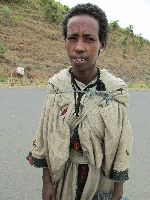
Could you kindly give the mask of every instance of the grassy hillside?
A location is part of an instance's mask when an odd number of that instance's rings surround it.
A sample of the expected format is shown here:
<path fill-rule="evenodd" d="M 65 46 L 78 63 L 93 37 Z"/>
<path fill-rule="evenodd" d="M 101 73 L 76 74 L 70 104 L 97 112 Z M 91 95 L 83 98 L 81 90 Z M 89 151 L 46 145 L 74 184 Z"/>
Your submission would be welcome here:
<path fill-rule="evenodd" d="M 28 84 L 41 84 L 46 82 L 46 80 L 61 69 L 70 65 L 66 54 L 64 41 L 61 32 L 61 28 L 57 20 L 57 25 L 52 24 L 46 17 L 44 4 L 42 4 L 40 0 L 31 0 L 33 1 L 28 1 L 22 4 L 8 3 L 0 2 L 0 80 L 1 84 L 5 84 L 9 82 L 11 74 L 18 65 L 27 69 L 29 75 L 33 77 L 33 82 Z M 108 45 L 105 51 L 103 51 L 97 62 L 98 67 L 107 69 L 117 76 L 120 77 L 129 84 L 143 87 L 150 87 L 150 42 L 141 37 L 141 35 L 135 36 L 133 32 L 133 28 L 131 25 L 125 29 L 123 29 L 119 26 L 117 21 L 110 23 L 110 29 L 109 34 Z M 21 83 L 19 78 L 15 78 L 15 84 Z M 21 84 L 26 84 L 25 82 Z"/>

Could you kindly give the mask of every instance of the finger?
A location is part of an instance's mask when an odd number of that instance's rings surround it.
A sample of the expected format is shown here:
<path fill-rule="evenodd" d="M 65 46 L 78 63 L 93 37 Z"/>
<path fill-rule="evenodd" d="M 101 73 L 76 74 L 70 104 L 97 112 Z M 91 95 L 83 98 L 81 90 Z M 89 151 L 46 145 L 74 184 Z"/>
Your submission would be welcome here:
<path fill-rule="evenodd" d="M 45 200 L 52 200 L 52 197 L 50 196 L 44 195 L 46 196 L 42 199 Z"/>
<path fill-rule="evenodd" d="M 56 196 L 54 194 L 51 199 L 52 200 L 56 200 Z"/>

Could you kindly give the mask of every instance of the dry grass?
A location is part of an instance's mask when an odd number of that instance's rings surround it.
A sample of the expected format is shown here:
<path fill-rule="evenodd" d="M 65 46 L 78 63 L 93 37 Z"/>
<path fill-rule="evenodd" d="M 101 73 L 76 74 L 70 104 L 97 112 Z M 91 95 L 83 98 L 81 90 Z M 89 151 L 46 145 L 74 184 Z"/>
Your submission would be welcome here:
<path fill-rule="evenodd" d="M 67 56 L 63 39 L 61 35 L 61 31 L 60 27 L 55 27 L 55 28 L 45 21 L 43 11 L 41 8 L 34 9 L 28 8 L 21 6 L 11 5 L 10 8 L 12 12 L 12 16 L 13 20 L 11 25 L 5 25 L 2 23 L 0 23 L 0 42 L 4 44 L 7 51 L 4 56 L 0 58 L 0 76 L 7 80 L 10 76 L 10 71 L 15 69 L 18 66 L 26 67 L 30 67 L 31 71 L 30 72 L 34 78 L 35 83 L 42 83 L 50 77 L 61 69 L 69 66 L 69 62 Z M 131 83 L 135 82 L 150 83 L 150 45 L 146 44 L 139 50 L 135 44 L 134 45 L 131 37 L 129 43 L 126 47 L 127 51 L 128 52 L 124 53 L 124 48 L 121 42 L 124 40 L 125 34 L 122 30 L 114 30 L 109 33 L 108 47 L 106 49 L 100 56 L 97 62 L 97 64 L 100 68 L 104 68 L 109 70 L 115 75 L 123 79 L 127 82 Z"/>

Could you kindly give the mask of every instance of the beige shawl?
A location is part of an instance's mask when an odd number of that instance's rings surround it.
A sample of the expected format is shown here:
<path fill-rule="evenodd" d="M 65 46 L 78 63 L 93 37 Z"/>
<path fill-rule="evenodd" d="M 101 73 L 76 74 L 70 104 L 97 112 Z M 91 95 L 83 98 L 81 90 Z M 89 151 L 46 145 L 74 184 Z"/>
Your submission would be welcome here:
<path fill-rule="evenodd" d="M 68 69 L 64 69 L 49 80 L 49 93 L 44 107 L 42 113 L 38 129 L 35 138 L 36 138 L 37 146 L 32 149 L 32 155 L 38 159 L 46 158 L 49 167 L 53 182 L 56 184 L 57 190 L 57 199 L 59 199 L 62 194 L 62 200 L 70 200 L 75 199 L 75 193 L 77 174 L 77 168 L 78 164 L 89 163 L 89 175 L 81 199 L 92 199 L 95 192 L 98 191 L 102 191 L 106 192 L 111 190 L 111 184 L 109 179 L 112 170 L 121 171 L 126 171 L 129 167 L 129 160 L 131 152 L 132 140 L 131 130 L 127 115 L 127 105 L 128 97 L 126 84 L 120 79 L 113 76 L 106 70 L 101 70 L 101 80 L 104 82 L 107 92 L 96 94 L 92 91 L 87 94 L 84 102 L 82 111 L 78 118 L 74 114 L 74 98 L 71 83 L 70 76 Z M 82 124 L 79 127 L 79 132 L 80 142 L 85 155 L 83 156 L 69 149 L 70 143 L 70 131 L 75 128 L 78 124 Z M 102 170 L 109 181 L 103 181 Z M 67 107 L 67 111 L 63 116 L 62 113 Z M 65 185 L 64 182 L 64 172 L 65 174 Z"/>

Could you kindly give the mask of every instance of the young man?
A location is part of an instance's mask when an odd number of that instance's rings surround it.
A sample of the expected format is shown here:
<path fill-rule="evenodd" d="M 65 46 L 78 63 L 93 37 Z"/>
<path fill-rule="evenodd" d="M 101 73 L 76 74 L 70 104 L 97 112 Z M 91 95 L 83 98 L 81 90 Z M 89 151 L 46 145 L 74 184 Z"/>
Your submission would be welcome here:
<path fill-rule="evenodd" d="M 67 52 L 72 67 L 63 70 L 49 80 L 49 94 L 42 113 L 40 122 L 35 139 L 33 140 L 32 149 L 27 158 L 31 164 L 37 167 L 43 167 L 43 191 L 42 195 L 44 200 L 81 200 L 104 199 L 118 200 L 123 199 L 123 184 L 128 178 L 129 159 L 131 150 L 132 138 L 130 126 L 128 121 L 126 108 L 128 97 L 126 84 L 120 79 L 113 76 L 105 70 L 101 70 L 96 67 L 96 61 L 99 55 L 101 49 L 105 49 L 106 45 L 108 29 L 108 23 L 105 13 L 95 5 L 89 3 L 85 4 L 79 4 L 71 9 L 65 19 L 63 25 L 63 31 Z"/>

